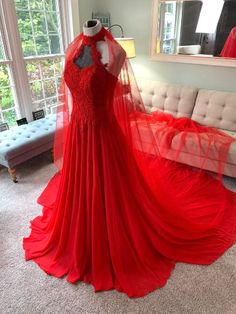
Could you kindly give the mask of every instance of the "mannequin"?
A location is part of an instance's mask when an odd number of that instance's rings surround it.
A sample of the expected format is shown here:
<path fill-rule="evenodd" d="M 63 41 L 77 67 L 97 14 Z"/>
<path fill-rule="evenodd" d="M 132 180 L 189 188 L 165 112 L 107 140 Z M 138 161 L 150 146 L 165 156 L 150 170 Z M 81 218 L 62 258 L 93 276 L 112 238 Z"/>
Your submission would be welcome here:
<path fill-rule="evenodd" d="M 121 47 L 115 51 L 115 64 L 109 63 L 111 64 L 108 63 L 109 57 L 108 45 L 107 45 L 106 41 L 98 41 L 96 45 L 98 50 L 101 54 L 101 62 L 106 66 L 107 70 L 113 74 L 113 75 L 118 76 L 125 60 L 126 56 L 126 54 L 123 48 Z M 93 36 L 97 34 L 102 28 L 102 25 L 100 21 L 96 19 L 92 20 L 90 20 L 86 21 L 83 25 L 83 31 L 84 35 L 89 36 Z M 78 66 L 82 68 L 88 66 L 90 66 L 92 62 L 91 55 L 91 47 L 87 46 L 83 48 L 85 48 L 75 62 Z"/>

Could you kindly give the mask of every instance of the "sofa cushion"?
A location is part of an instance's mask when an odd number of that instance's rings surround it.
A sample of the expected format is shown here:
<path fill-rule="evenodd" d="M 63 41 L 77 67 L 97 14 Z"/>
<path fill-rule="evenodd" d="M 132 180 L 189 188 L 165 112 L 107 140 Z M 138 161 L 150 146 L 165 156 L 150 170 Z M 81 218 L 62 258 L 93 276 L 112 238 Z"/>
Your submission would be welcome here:
<path fill-rule="evenodd" d="M 199 151 L 200 147 L 196 137 L 196 134 L 192 133 L 189 132 L 185 138 L 184 142 L 184 146 L 182 147 L 182 151 L 186 153 L 188 153 L 192 155 L 205 157 L 207 153 L 207 155 L 210 159 L 214 160 L 218 157 L 219 147 L 212 145 L 210 146 L 210 150 L 207 152 L 207 151 L 209 147 L 209 143 L 208 138 L 206 135 L 204 138 L 204 132 L 202 135 L 201 147 L 201 151 Z M 229 153 L 228 151 L 227 161 L 228 163 L 236 165 L 236 141 L 234 141 L 230 146 Z M 171 148 L 176 151 L 178 150 L 181 137 L 183 136 L 183 132 L 181 132 L 178 134 L 173 138 Z M 224 132 L 229 135 L 234 137 L 236 140 L 236 133 L 225 130 L 221 130 Z"/>
<path fill-rule="evenodd" d="M 235 138 L 236 141 L 236 132 L 227 130 L 221 129 L 222 132 L 226 133 L 226 134 L 231 136 L 231 137 Z"/>
<path fill-rule="evenodd" d="M 198 89 L 191 87 L 187 87 L 171 85 L 166 84 L 155 81 L 147 80 L 138 80 L 138 84 L 140 93 L 147 111 L 150 113 L 154 111 L 159 110 L 169 113 L 176 117 L 191 117 L 194 108 L 195 102 L 197 95 Z"/>
<path fill-rule="evenodd" d="M 212 90 L 200 90 L 197 97 L 195 106 L 193 112 L 192 119 L 204 125 L 211 126 L 221 129 L 232 131 L 236 131 L 236 93 L 223 92 Z"/>

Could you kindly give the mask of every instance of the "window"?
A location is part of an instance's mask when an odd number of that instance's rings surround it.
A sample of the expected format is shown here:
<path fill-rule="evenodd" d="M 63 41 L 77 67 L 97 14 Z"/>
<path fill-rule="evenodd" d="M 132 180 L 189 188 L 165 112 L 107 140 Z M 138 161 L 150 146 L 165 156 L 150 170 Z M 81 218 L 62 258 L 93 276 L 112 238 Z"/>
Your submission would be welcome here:
<path fill-rule="evenodd" d="M 160 26 L 160 31 L 161 31 L 159 35 L 161 39 L 160 47 L 161 51 L 159 52 L 167 54 L 171 54 L 175 53 L 177 42 L 176 20 L 177 20 L 179 12 L 176 0 L 175 1 L 171 1 L 161 2 L 160 5 L 160 11 L 162 23 Z"/>
<path fill-rule="evenodd" d="M 69 16 L 68 0 L 2 0 L 0 7 L 0 15 L 1 19 L 0 28 L 0 122 L 6 122 L 11 126 L 15 125 L 15 120 L 25 116 L 31 121 L 33 111 L 43 108 L 46 114 L 54 113 L 58 104 L 59 88 L 63 64 L 65 48 L 72 39 L 67 34 L 73 33 L 67 28 Z"/>
<path fill-rule="evenodd" d="M 0 24 L 0 122 L 7 122 L 9 126 L 15 125 L 15 119 L 19 114 L 18 109 L 17 100 L 15 96 L 15 86 L 12 77 L 12 63 L 8 54 L 3 44 L 3 22 L 1 19 Z"/>
<path fill-rule="evenodd" d="M 50 59 L 49 58 L 38 61 L 27 61 L 27 65 L 26 65 L 32 98 L 33 108 L 36 110 L 40 109 L 44 109 L 46 113 L 54 113 L 58 102 L 59 91 L 60 79 L 62 68 L 62 58 L 55 57 Z"/>

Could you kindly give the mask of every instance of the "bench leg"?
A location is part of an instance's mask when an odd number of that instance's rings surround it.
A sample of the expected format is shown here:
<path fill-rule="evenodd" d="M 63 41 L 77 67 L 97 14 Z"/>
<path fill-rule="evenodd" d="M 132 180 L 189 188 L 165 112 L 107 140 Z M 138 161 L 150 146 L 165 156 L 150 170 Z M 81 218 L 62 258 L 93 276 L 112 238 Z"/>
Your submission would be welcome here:
<path fill-rule="evenodd" d="M 13 180 L 14 183 L 17 183 L 18 181 L 16 175 L 16 169 L 14 168 L 8 168 L 8 171 L 10 175 L 12 180 Z"/>
<path fill-rule="evenodd" d="M 54 163 L 54 149 L 52 147 L 51 152 L 52 163 L 53 161 Z"/>

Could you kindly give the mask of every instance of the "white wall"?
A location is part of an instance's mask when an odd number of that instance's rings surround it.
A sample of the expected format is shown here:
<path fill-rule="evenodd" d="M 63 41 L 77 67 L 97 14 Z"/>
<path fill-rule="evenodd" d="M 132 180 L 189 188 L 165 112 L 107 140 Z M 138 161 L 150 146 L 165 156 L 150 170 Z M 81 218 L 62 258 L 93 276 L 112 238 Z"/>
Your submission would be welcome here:
<path fill-rule="evenodd" d="M 154 79 L 175 84 L 180 84 L 191 85 L 202 88 L 224 90 L 236 92 L 236 68 L 195 65 L 186 64 L 151 61 L 148 54 L 149 50 L 151 26 L 151 10 L 152 0 L 97 0 L 96 8 L 99 8 L 103 12 L 110 12 L 112 24 L 117 23 L 122 25 L 126 36 L 132 36 L 135 38 L 137 54 L 136 58 L 132 60 L 133 68 L 137 78 L 141 77 L 143 78 Z M 114 35 L 116 36 L 120 35 L 118 27 Z M 83 2 L 87 6 L 87 1 Z M 91 5 L 91 0 L 89 2 Z"/>
<path fill-rule="evenodd" d="M 72 17 L 72 25 L 73 31 L 72 38 L 76 37 L 80 32 L 80 19 L 78 18 L 79 16 L 79 7 L 78 0 L 70 0 L 71 2 L 71 11 L 70 13 Z"/>
<path fill-rule="evenodd" d="M 79 12 L 80 28 L 81 32 L 82 30 L 82 26 L 85 21 L 91 19 L 93 10 L 95 12 L 96 12 L 101 8 L 100 1 L 101 0 L 77 0 L 79 3 Z"/>

